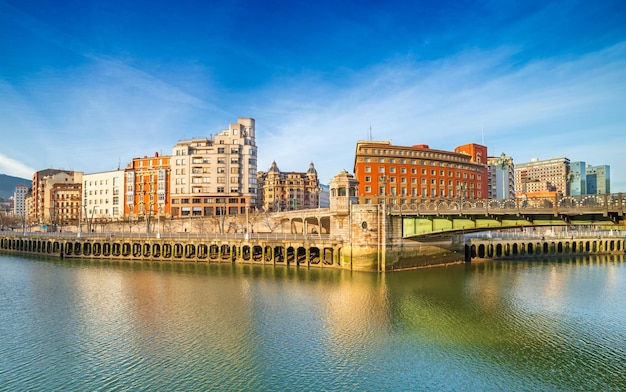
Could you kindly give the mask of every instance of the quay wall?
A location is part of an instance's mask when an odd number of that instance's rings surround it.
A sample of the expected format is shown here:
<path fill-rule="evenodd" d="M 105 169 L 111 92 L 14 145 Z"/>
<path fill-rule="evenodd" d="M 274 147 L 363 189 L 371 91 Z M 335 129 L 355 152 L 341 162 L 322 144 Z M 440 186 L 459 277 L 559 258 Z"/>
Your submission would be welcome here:
<path fill-rule="evenodd" d="M 302 239 L 253 239 L 247 240 L 235 238 L 208 239 L 204 238 L 127 238 L 107 236 L 83 238 L 51 237 L 44 234 L 39 235 L 18 236 L 14 235 L 0 235 L 0 252 L 28 254 L 62 258 L 66 259 L 77 258 L 109 259 L 114 260 L 186 262 L 233 263 L 300 265 L 334 268 L 347 268 L 343 264 L 342 243 L 328 239 L 303 237 Z"/>
<path fill-rule="evenodd" d="M 554 238 L 544 238 L 540 239 L 534 238 L 505 239 L 497 238 L 492 239 L 478 238 L 470 238 L 465 241 L 465 261 L 499 259 L 526 258 L 542 257 L 543 256 L 605 254 L 624 254 L 626 242 L 624 237 L 608 236 L 601 236 Z"/>

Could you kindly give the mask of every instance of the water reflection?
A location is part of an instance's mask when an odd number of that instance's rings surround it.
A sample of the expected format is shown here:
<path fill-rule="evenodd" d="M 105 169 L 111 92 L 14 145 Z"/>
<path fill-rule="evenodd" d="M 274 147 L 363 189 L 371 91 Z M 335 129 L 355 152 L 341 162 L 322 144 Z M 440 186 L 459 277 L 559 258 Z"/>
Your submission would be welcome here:
<path fill-rule="evenodd" d="M 0 350 L 0 383 L 11 390 L 38 389 L 278 390 L 291 389 L 316 390 L 528 390 L 617 389 L 626 384 L 622 369 L 626 368 L 626 299 L 626 270 L 623 257 L 609 256 L 527 261 L 512 261 L 450 266 L 382 275 L 335 270 L 212 264 L 27 259 L 0 256 L 1 333 L 8 338 Z"/>

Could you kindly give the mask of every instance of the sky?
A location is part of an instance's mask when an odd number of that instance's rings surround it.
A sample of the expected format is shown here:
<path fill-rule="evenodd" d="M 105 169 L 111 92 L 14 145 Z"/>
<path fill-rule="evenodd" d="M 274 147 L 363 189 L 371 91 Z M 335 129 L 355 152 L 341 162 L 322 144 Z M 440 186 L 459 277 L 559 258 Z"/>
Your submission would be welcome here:
<path fill-rule="evenodd" d="M 594 165 L 611 165 L 611 192 L 626 192 L 626 4 L 623 0 L 581 1 L 486 0 L 482 1 L 325 1 L 180 0 L 168 1 L 0 0 L 0 173 L 30 179 L 35 171 L 53 168 L 95 173 L 124 167 L 135 157 L 170 154 L 178 140 L 215 135 L 242 116 L 255 118 L 259 170 L 267 171 L 274 160 L 281 171 L 306 171 L 313 161 L 321 182 L 325 183 L 342 170 L 353 171 L 356 140 L 380 140 L 403 146 L 426 144 L 435 149 L 450 150 L 467 143 L 486 144 L 490 156 L 509 155 L 517 163 L 561 157 Z"/>

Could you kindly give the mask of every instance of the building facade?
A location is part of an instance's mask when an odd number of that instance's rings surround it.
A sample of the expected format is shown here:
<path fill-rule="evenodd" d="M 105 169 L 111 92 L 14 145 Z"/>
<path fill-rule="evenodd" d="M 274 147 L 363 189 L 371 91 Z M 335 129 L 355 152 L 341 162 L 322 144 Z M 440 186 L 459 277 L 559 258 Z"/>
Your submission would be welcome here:
<path fill-rule="evenodd" d="M 53 188 L 55 184 L 82 184 L 82 180 L 83 172 L 78 172 L 54 169 L 46 169 L 34 173 L 32 183 L 32 201 L 31 203 L 32 207 L 29 211 L 28 222 L 35 224 L 47 224 L 51 223 L 51 212 L 53 213 L 51 202 L 52 201 L 51 194 Z"/>
<path fill-rule="evenodd" d="M 514 169 L 515 183 L 515 194 L 519 197 L 526 195 L 527 197 L 560 194 L 565 196 L 569 195 L 568 180 L 570 169 L 570 163 L 569 159 L 564 157 L 544 160 L 533 159 L 529 162 L 516 164 Z"/>
<path fill-rule="evenodd" d="M 120 219 L 124 216 L 124 190 L 125 170 L 115 170 L 106 172 L 92 173 L 83 175 L 82 198 L 82 207 L 81 216 L 83 221 L 90 219 L 95 219 L 99 221 L 112 221 Z"/>
<path fill-rule="evenodd" d="M 610 166 L 606 165 L 601 165 L 599 166 L 587 166 L 586 169 L 587 186 L 586 188 L 587 194 L 610 194 Z"/>
<path fill-rule="evenodd" d="M 257 208 L 263 211 L 272 212 L 286 211 L 302 209 L 321 208 L 321 194 L 324 190 L 320 185 L 314 164 L 311 162 L 306 172 L 281 172 L 277 166 L 276 162 L 273 162 L 270 168 L 267 172 L 259 171 L 257 175 L 257 181 L 259 193 L 257 200 Z"/>
<path fill-rule="evenodd" d="M 170 193 L 171 201 L 171 213 L 172 217 L 229 215 L 244 214 L 246 209 L 257 205 L 257 148 L 255 138 L 255 120 L 251 118 L 238 118 L 237 123 L 230 124 L 228 129 L 223 130 L 214 137 L 193 139 L 181 141 L 174 146 L 172 152 Z"/>
<path fill-rule="evenodd" d="M 15 187 L 13 199 L 13 212 L 14 216 L 25 217 L 26 213 L 26 198 L 28 194 L 29 189 L 26 185 L 20 184 Z"/>
<path fill-rule="evenodd" d="M 585 162 L 580 161 L 576 162 L 570 162 L 570 168 L 567 180 L 569 185 L 569 194 L 572 196 L 578 196 L 582 195 L 587 194 L 586 164 Z"/>
<path fill-rule="evenodd" d="M 498 157 L 489 157 L 488 159 L 489 185 L 488 183 L 489 192 L 488 199 L 509 199 L 515 197 L 515 188 L 514 167 L 513 159 L 503 153 Z"/>
<path fill-rule="evenodd" d="M 450 199 L 457 198 L 484 199 L 488 197 L 487 147 L 475 144 L 468 144 L 456 148 L 454 152 L 431 149 L 428 145 L 394 146 L 388 141 L 357 141 L 354 168 L 355 177 L 358 182 L 358 198 L 360 204 L 403 204 L 418 203 L 426 199 Z"/>
<path fill-rule="evenodd" d="M 170 207 L 168 197 L 168 193 L 170 178 L 170 156 L 161 156 L 156 152 L 153 157 L 134 158 L 124 171 L 125 176 L 124 185 L 125 192 L 124 211 L 124 218 L 130 220 L 150 220 L 152 216 L 168 216 Z"/>
<path fill-rule="evenodd" d="M 50 216 L 49 220 L 51 231 L 63 231 L 64 226 L 76 226 L 80 218 L 81 196 L 82 183 L 54 183 L 49 194 Z"/>

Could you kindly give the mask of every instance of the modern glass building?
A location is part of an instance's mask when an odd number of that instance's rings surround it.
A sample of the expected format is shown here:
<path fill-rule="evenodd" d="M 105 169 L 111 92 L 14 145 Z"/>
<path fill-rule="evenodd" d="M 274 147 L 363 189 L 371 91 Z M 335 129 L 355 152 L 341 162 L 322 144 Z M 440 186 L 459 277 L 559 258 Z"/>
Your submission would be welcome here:
<path fill-rule="evenodd" d="M 586 169 L 587 186 L 586 188 L 587 194 L 610 194 L 610 165 L 601 165 L 599 166 L 587 166 Z"/>
<path fill-rule="evenodd" d="M 587 193 L 586 165 L 586 163 L 581 161 L 576 162 L 570 162 L 570 171 L 568 177 L 569 190 L 569 194 L 573 196 L 577 196 L 582 195 Z"/>

